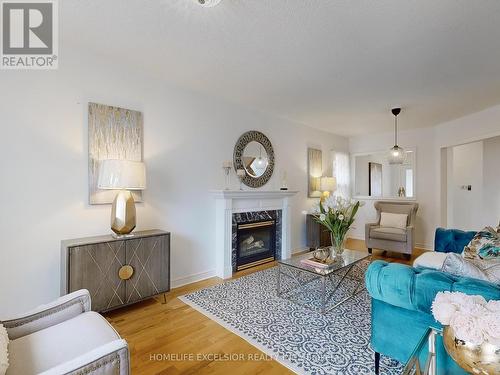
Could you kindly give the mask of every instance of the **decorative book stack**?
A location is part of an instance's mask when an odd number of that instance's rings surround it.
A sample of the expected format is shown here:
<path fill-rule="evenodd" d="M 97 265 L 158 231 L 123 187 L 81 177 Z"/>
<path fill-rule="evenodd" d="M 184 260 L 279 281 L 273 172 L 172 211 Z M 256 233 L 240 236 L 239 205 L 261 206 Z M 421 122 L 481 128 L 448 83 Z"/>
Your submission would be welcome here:
<path fill-rule="evenodd" d="M 334 265 L 335 264 L 337 260 L 335 259 L 330 259 L 330 258 L 324 261 L 318 260 L 313 257 L 311 258 L 302 259 L 300 262 L 305 265 L 323 269 L 327 269 Z"/>

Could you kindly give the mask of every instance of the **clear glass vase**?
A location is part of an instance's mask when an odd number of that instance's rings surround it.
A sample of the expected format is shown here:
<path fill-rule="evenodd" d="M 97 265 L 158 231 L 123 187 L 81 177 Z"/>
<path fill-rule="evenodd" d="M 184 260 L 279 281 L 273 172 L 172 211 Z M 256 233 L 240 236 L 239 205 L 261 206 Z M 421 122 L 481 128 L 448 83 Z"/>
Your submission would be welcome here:
<path fill-rule="evenodd" d="M 345 248 L 346 236 L 346 234 L 340 235 L 335 235 L 332 233 L 330 233 L 331 241 L 332 245 L 331 247 L 331 251 L 332 257 L 334 257 L 342 254 Z"/>

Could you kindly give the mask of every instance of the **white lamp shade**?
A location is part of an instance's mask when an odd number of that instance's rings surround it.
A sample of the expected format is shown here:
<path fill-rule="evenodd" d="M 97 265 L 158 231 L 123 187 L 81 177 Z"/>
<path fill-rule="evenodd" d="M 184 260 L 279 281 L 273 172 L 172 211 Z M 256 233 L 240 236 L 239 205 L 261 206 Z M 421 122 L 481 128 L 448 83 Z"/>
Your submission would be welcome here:
<path fill-rule="evenodd" d="M 125 160 L 107 159 L 109 160 L 102 160 L 99 167 L 98 188 L 101 189 L 114 189 L 137 190 L 144 190 L 146 187 L 146 171 L 145 164 L 141 162 Z"/>
<path fill-rule="evenodd" d="M 321 177 L 320 184 L 320 190 L 323 192 L 327 192 L 325 191 L 331 192 L 335 191 L 337 186 L 336 179 L 335 177 Z"/>

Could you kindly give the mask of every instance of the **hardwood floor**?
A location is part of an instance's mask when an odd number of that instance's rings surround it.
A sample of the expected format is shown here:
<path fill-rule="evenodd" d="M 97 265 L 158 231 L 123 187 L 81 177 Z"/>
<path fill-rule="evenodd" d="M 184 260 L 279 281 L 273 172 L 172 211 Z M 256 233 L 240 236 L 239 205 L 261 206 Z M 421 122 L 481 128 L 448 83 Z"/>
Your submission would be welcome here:
<path fill-rule="evenodd" d="M 130 346 L 132 374 L 293 374 L 289 370 L 260 351 L 244 340 L 182 302 L 177 297 L 193 291 L 221 283 L 221 279 L 212 278 L 174 289 L 165 295 L 167 303 L 163 303 L 163 296 L 108 313 L 105 316 Z M 384 254 L 380 251 L 374 249 L 373 258 L 394 262 L 411 264 L 416 256 L 420 255 L 423 251 L 416 248 L 412 257 L 408 262 L 396 254 Z M 239 277 L 276 265 L 273 262 L 240 272 L 233 277 Z M 357 250 L 365 250 L 364 241 L 349 240 L 346 247 Z M 225 360 L 228 356 L 231 360 Z"/>

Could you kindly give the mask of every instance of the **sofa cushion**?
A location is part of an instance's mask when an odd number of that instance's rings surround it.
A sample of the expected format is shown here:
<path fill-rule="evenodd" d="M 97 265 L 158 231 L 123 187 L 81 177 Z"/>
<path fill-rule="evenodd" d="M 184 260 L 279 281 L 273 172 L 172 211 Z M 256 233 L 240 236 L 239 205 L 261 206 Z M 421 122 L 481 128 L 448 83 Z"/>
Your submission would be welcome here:
<path fill-rule="evenodd" d="M 441 270 L 448 273 L 458 276 L 463 276 L 491 282 L 500 286 L 500 258 L 488 260 L 476 259 L 471 259 L 465 258 L 458 254 L 452 253 L 448 253 Z"/>
<path fill-rule="evenodd" d="M 413 264 L 414 267 L 423 267 L 437 270 L 441 270 L 441 269 L 448 254 L 447 253 L 428 251 L 422 254 L 416 258 Z"/>
<path fill-rule="evenodd" d="M 385 212 L 381 212 L 380 225 L 382 227 L 390 227 L 394 228 L 405 229 L 407 225 L 408 215 L 406 214 L 400 214 Z"/>
<path fill-rule="evenodd" d="M 500 233 L 497 232 L 497 230 L 491 227 L 485 227 L 474 236 L 468 245 L 464 247 L 463 256 L 468 259 L 480 259 L 484 260 L 495 259 L 500 259 Z"/>
<path fill-rule="evenodd" d="M 34 374 L 39 373 L 86 353 L 100 346 L 121 338 L 108 322 L 100 314 L 93 312 L 86 312 L 72 319 L 63 322 L 51 327 L 11 341 L 9 345 L 10 359 L 10 366 L 7 371 L 7 375 L 12 374 Z"/>
<path fill-rule="evenodd" d="M 371 238 L 387 240 L 403 242 L 406 242 L 407 237 L 406 230 L 400 229 L 398 228 L 384 227 L 379 227 L 371 228 L 370 235 Z"/>
<path fill-rule="evenodd" d="M 464 231 L 455 229 L 451 229 L 437 228 L 435 234 L 435 239 L 434 250 L 438 252 L 446 252 L 463 253 L 464 248 L 476 234 L 478 232 L 470 231 Z"/>

